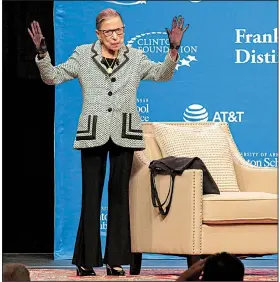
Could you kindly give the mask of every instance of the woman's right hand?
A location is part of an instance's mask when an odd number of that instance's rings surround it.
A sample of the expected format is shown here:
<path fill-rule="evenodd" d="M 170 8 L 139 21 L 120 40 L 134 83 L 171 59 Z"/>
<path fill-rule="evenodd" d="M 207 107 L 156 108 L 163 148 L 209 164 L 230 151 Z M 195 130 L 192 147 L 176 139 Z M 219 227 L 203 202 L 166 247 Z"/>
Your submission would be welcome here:
<path fill-rule="evenodd" d="M 28 32 L 38 52 L 43 54 L 44 53 L 47 51 L 47 48 L 44 36 L 43 35 L 39 24 L 37 21 L 33 21 L 31 24 L 31 31 L 28 27 Z"/>

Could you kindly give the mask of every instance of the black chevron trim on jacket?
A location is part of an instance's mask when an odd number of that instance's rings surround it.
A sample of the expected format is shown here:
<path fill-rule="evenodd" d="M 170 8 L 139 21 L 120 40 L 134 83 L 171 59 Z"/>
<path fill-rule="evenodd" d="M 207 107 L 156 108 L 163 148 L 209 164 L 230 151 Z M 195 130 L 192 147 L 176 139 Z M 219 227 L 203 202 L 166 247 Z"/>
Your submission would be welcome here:
<path fill-rule="evenodd" d="M 83 130 L 77 131 L 76 141 L 85 140 L 92 140 L 96 139 L 96 131 L 97 117 L 95 114 L 94 116 L 90 115 L 88 117 L 88 121 L 87 130 Z M 79 135 L 77 134 L 91 134 L 89 135 L 77 136 Z M 92 121 L 91 123 L 91 119 L 92 117 Z"/>
<path fill-rule="evenodd" d="M 132 114 L 130 113 L 123 113 L 122 118 L 122 138 L 132 139 L 137 140 L 143 140 L 143 135 L 130 134 L 133 133 L 143 133 L 143 131 L 138 129 L 133 129 L 132 126 Z M 127 128 L 127 124 L 128 126 L 128 131 Z M 128 123 L 127 121 L 128 119 Z"/>

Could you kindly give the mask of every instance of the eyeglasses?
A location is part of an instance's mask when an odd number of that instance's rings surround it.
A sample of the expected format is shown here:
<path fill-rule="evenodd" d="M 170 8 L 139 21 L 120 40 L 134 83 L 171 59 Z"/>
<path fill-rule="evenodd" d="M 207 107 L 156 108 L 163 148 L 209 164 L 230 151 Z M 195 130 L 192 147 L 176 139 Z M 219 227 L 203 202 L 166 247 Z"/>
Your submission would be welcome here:
<path fill-rule="evenodd" d="M 124 26 L 116 29 L 110 30 L 98 30 L 100 31 L 107 37 L 112 36 L 114 31 L 117 35 L 122 35 L 124 32 Z"/>

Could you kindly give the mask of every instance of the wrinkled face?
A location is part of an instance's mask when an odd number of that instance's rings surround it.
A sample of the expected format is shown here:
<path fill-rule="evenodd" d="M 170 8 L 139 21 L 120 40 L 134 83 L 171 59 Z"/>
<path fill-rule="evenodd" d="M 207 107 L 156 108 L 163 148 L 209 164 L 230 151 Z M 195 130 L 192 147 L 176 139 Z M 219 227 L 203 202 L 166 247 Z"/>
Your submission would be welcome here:
<path fill-rule="evenodd" d="M 116 16 L 117 17 L 113 17 L 103 20 L 100 25 L 99 30 L 96 30 L 97 35 L 100 40 L 105 47 L 110 50 L 117 51 L 120 49 L 124 41 L 124 25 L 120 17 Z"/>

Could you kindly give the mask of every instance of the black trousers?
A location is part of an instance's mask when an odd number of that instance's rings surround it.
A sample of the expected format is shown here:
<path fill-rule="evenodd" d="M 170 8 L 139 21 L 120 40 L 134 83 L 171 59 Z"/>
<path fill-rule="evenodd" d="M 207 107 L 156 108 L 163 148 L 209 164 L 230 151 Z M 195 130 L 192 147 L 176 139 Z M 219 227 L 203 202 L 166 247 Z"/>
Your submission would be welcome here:
<path fill-rule="evenodd" d="M 116 145 L 110 140 L 108 143 L 100 147 L 85 149 L 81 150 L 82 168 L 82 204 L 80 220 L 77 235 L 72 263 L 76 265 L 90 268 L 100 266 L 104 264 L 117 265 L 129 264 L 131 252 L 130 237 L 129 204 L 129 199 L 128 190 L 134 151 L 133 149 L 120 147 Z M 104 260 L 102 262 L 102 256 L 100 234 L 100 215 L 101 203 L 104 181 L 106 170 L 106 162 L 108 151 L 110 160 L 110 176 L 108 186 L 108 203 L 107 236 Z"/>

